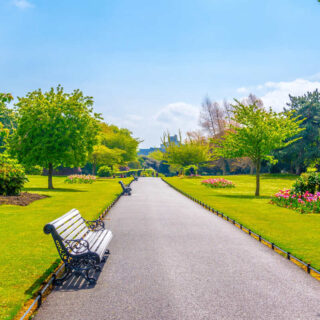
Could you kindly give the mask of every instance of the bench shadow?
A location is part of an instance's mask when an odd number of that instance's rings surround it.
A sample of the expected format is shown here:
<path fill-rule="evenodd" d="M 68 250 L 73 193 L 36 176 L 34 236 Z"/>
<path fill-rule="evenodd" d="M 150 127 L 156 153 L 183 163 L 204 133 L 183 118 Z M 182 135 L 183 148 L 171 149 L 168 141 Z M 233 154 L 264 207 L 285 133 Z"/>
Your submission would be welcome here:
<path fill-rule="evenodd" d="M 101 269 L 102 270 L 98 272 L 96 271 L 91 271 L 89 275 L 94 278 L 96 279 L 96 284 L 89 284 L 89 282 L 85 280 L 82 276 L 77 276 L 73 273 L 62 285 L 54 287 L 56 291 L 59 291 L 66 292 L 82 290 L 92 289 L 95 287 L 99 280 L 100 275 L 109 257 L 109 255 L 105 255 L 106 260 L 100 264 Z"/>
<path fill-rule="evenodd" d="M 29 187 L 31 188 L 25 188 L 22 190 L 27 191 L 33 191 L 50 192 L 88 192 L 85 190 L 72 189 L 66 188 L 57 188 L 53 189 L 43 188 Z"/>

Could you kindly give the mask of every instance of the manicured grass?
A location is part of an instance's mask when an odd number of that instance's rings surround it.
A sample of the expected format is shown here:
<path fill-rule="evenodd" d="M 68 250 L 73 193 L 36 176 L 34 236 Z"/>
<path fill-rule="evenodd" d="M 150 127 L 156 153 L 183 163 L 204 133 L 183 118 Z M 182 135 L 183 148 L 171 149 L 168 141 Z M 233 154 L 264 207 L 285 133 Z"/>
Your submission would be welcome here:
<path fill-rule="evenodd" d="M 92 184 L 64 184 L 65 177 L 54 177 L 54 183 L 55 189 L 50 192 L 47 188 L 47 178 L 40 176 L 29 176 L 30 182 L 25 185 L 27 192 L 45 194 L 50 197 L 39 200 L 25 207 L 6 205 L 0 206 L 0 305 L 0 319 L 11 319 L 21 307 L 26 300 L 30 298 L 39 287 L 39 285 L 52 269 L 52 263 L 58 263 L 58 255 L 51 236 L 44 234 L 43 229 L 45 224 L 62 215 L 73 208 L 78 208 L 85 219 L 96 219 L 103 209 L 110 204 L 115 197 L 121 193 L 121 187 L 118 183 L 119 179 L 101 179 Z M 131 179 L 122 179 L 127 184 Z"/>
<path fill-rule="evenodd" d="M 224 189 L 212 189 L 200 184 L 203 179 L 195 178 L 180 178 L 178 177 L 166 178 L 166 180 L 177 188 L 187 193 L 229 216 L 258 234 L 296 256 L 311 264 L 318 269 L 320 269 L 320 252 L 319 248 L 320 240 L 320 214 L 301 214 L 295 211 L 269 204 L 271 195 L 278 191 L 279 189 L 290 188 L 295 180 L 297 176 L 283 175 L 263 175 L 261 181 L 261 197 L 257 198 L 253 196 L 255 188 L 255 177 L 247 175 L 224 177 L 236 184 L 236 188 Z"/>

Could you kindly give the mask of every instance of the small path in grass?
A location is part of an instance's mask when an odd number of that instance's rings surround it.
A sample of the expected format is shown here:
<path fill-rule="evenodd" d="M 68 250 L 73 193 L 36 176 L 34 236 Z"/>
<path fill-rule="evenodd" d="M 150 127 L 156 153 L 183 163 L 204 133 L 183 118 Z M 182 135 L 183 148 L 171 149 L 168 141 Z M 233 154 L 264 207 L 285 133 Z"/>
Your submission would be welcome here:
<path fill-rule="evenodd" d="M 157 178 L 141 178 L 132 184 L 132 196 L 122 197 L 107 217 L 106 224 L 115 234 L 110 246 L 111 255 L 106 262 L 95 286 L 89 286 L 81 279 L 74 278 L 64 284 L 61 288 L 55 289 L 43 304 L 35 319 L 55 320 L 96 319 L 141 319 L 145 320 L 202 319 L 320 319 L 320 283 L 308 275 L 302 270 L 221 218 L 217 217 L 174 190 Z"/>

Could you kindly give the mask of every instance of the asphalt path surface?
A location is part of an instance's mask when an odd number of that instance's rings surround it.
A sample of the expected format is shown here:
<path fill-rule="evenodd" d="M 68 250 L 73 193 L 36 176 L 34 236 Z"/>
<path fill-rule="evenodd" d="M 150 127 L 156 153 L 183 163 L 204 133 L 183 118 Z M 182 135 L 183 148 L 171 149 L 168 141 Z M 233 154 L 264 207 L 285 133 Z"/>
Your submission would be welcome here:
<path fill-rule="evenodd" d="M 217 217 L 171 188 L 158 178 L 142 178 L 132 184 L 133 191 L 131 196 L 122 197 L 106 218 L 106 227 L 112 230 L 114 237 L 110 244 L 111 253 L 100 274 L 94 274 L 98 279 L 96 286 L 89 286 L 80 278 L 71 278 L 61 287 L 55 289 L 45 301 L 36 316 L 36 320 L 45 319 L 69 320 L 88 319 L 136 319 L 151 320 L 162 319 L 166 320 L 177 319 L 320 319 L 320 283 L 308 275 L 302 270 L 229 223 Z"/>

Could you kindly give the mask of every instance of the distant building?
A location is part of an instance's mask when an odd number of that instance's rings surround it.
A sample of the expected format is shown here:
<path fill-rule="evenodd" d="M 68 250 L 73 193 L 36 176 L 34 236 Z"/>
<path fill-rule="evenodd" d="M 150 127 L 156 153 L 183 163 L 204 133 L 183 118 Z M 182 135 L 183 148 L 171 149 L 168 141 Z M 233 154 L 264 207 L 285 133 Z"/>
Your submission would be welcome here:
<path fill-rule="evenodd" d="M 140 156 L 147 156 L 151 153 L 158 150 L 163 151 L 165 150 L 165 148 L 163 144 L 161 144 L 160 148 L 153 147 L 145 149 L 139 149 L 138 154 Z M 177 134 L 172 136 L 170 136 L 170 141 L 176 143 L 174 144 L 178 144 L 179 143 Z"/>
<path fill-rule="evenodd" d="M 138 154 L 140 156 L 147 156 L 151 153 L 155 151 L 160 150 L 159 148 L 151 147 L 153 148 L 143 149 L 139 149 Z"/>

